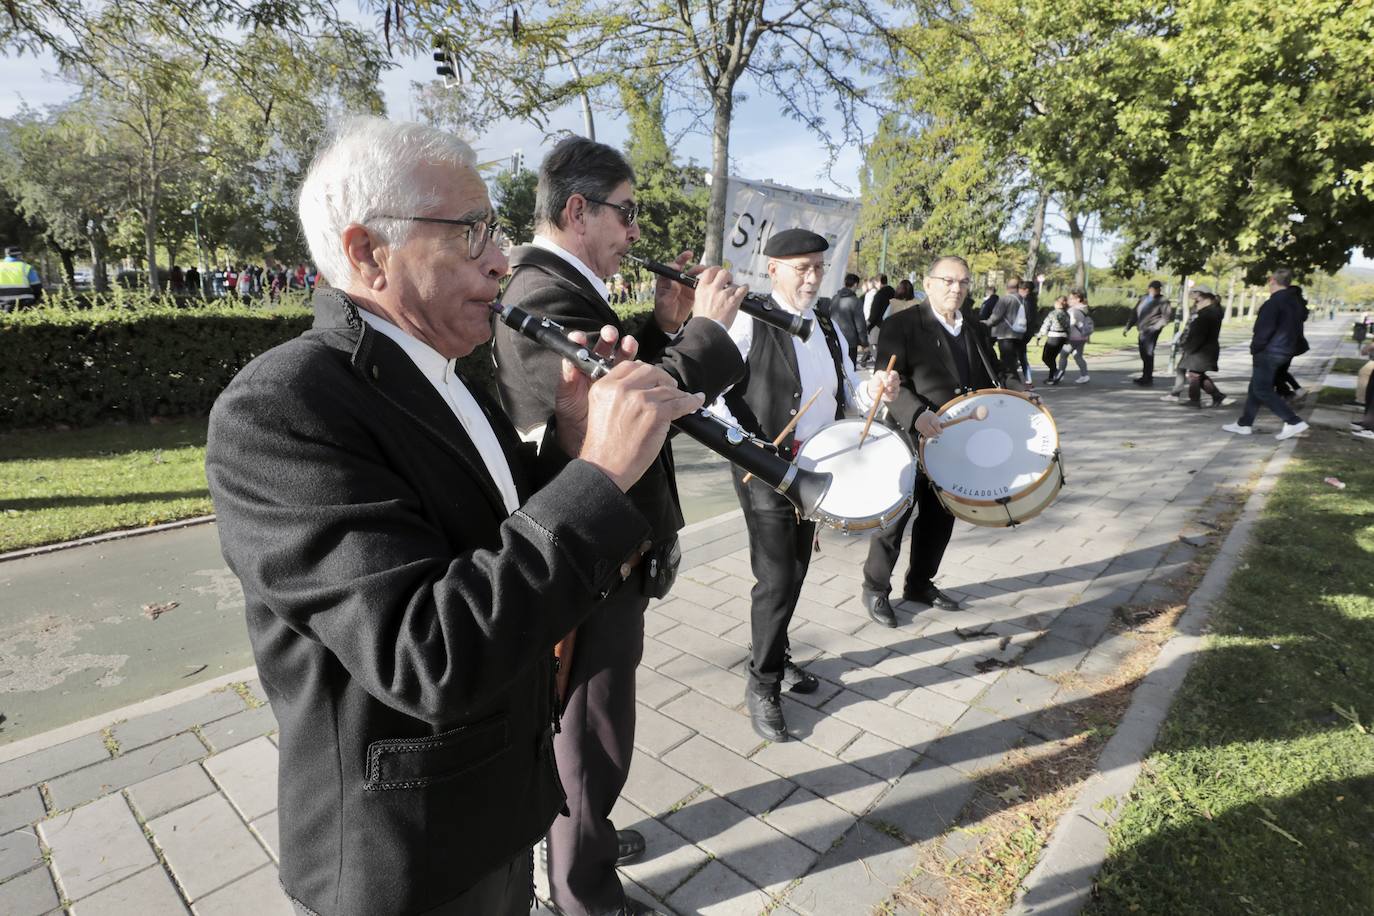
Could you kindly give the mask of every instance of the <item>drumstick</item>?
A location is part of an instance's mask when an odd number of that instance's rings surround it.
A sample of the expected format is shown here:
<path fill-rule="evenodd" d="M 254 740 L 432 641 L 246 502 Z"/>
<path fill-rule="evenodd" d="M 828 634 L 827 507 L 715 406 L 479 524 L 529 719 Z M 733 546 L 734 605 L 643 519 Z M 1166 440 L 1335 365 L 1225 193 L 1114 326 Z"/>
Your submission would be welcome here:
<path fill-rule="evenodd" d="M 780 446 L 781 444 L 791 432 L 801 418 L 813 404 L 821 392 L 819 388 L 806 403 L 793 417 L 773 441 L 774 446 Z M 743 479 L 742 483 L 747 484 L 753 477 L 752 473 L 747 473 Z"/>
<path fill-rule="evenodd" d="M 988 408 L 984 405 L 978 405 L 973 412 L 967 415 L 942 423 L 940 428 L 945 429 L 969 420 L 976 420 L 980 421 L 986 419 L 988 415 Z"/>
<path fill-rule="evenodd" d="M 867 415 L 865 424 L 861 433 L 858 445 L 861 448 L 865 440 L 878 408 L 882 401 L 881 397 L 876 397 Z M 885 371 L 890 374 L 893 371 L 895 366 L 896 354 L 890 356 L 889 362 Z"/>

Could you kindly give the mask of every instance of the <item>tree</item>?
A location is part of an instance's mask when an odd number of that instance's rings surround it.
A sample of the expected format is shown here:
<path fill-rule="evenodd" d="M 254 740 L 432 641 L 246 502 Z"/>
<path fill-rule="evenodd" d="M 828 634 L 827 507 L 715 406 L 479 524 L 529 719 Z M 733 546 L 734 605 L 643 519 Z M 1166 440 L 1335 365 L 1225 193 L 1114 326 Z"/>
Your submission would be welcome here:
<path fill-rule="evenodd" d="M 500 223 L 515 244 L 524 244 L 530 242 L 534 234 L 535 201 L 538 173 L 526 170 L 516 173 L 506 170 L 498 174 L 492 182 L 492 198 Z"/>
<path fill-rule="evenodd" d="M 693 124 L 708 124 L 712 140 L 711 183 L 703 260 L 718 264 L 723 245 L 731 122 L 743 83 L 750 83 L 777 101 L 781 111 L 818 135 L 835 154 L 843 143 L 862 141 L 859 115 L 865 106 L 877 106 L 876 95 L 855 74 L 892 53 L 892 37 L 884 20 L 885 7 L 874 0 L 817 0 L 769 7 L 761 0 L 720 4 L 710 0 L 682 0 L 674 5 L 647 0 L 580 0 L 526 11 L 510 5 L 500 17 L 479 0 L 452 0 L 446 3 L 404 3 L 405 23 L 414 44 L 426 50 L 436 40 L 451 53 L 460 77 L 499 114 L 533 119 L 585 93 L 613 102 L 624 77 L 668 86 Z M 827 106 L 835 112 L 833 125 L 827 118 Z"/>
<path fill-rule="evenodd" d="M 636 175 L 636 196 L 641 206 L 641 248 L 650 257 L 664 261 L 673 260 L 681 250 L 689 248 L 699 255 L 703 253 L 702 234 L 709 196 L 702 169 L 694 164 L 677 165 L 665 132 L 665 87 L 661 85 L 639 85 L 626 81 L 620 90 L 629 121 L 629 132 L 625 153 Z"/>

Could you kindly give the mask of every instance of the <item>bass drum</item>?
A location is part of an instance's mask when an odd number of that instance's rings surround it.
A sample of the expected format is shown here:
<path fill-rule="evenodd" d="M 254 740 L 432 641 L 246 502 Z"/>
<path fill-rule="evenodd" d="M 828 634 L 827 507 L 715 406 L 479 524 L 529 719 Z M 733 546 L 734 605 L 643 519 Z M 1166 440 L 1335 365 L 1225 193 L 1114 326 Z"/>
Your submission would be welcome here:
<path fill-rule="evenodd" d="M 806 470 L 832 473 L 833 481 L 812 517 L 815 521 L 846 534 L 869 535 L 891 527 L 912 504 L 916 472 L 914 457 L 905 440 L 897 432 L 880 424 L 873 424 L 861 448 L 859 442 L 865 421 L 861 419 L 843 419 L 830 424 L 802 443 L 796 457 L 796 464 Z"/>
<path fill-rule="evenodd" d="M 934 440 L 922 438 L 919 446 L 920 462 L 946 508 L 955 516 L 978 526 L 1011 527 L 1035 517 L 1053 502 L 1065 482 L 1057 428 L 1048 409 L 1019 392 L 1000 388 L 977 391 L 951 400 L 940 409 L 938 416 L 945 425 L 960 419 Z M 984 420 L 976 419 L 973 414 L 981 407 L 988 411 Z"/>

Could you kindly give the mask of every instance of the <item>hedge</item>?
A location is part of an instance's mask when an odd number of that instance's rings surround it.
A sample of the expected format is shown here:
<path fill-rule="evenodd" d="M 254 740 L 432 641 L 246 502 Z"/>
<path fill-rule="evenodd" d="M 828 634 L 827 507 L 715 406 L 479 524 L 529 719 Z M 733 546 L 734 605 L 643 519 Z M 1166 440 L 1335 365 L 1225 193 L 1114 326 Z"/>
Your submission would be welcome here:
<path fill-rule="evenodd" d="M 313 322 L 309 309 L 301 307 L 266 309 L 214 304 L 191 310 L 153 303 L 136 309 L 102 309 L 76 310 L 41 308 L 0 316 L 0 430 L 54 426 L 81 427 L 109 421 L 145 421 L 154 417 L 205 414 L 235 374 L 255 356 L 304 332 Z M 459 362 L 463 374 L 473 382 L 494 390 L 490 347 L 484 346 Z"/>

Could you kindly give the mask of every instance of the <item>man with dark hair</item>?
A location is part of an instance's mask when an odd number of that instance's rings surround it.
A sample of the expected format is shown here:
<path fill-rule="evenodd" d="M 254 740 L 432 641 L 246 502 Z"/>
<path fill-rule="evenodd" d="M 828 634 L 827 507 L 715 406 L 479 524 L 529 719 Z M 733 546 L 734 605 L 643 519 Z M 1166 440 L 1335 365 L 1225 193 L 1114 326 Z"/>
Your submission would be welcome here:
<path fill-rule="evenodd" d="M 998 385 L 989 332 L 965 303 L 972 279 L 967 262 L 959 256 L 945 255 L 933 262 L 922 284 L 928 301 L 898 313 L 884 325 L 878 344 L 877 363 L 883 365 L 893 356 L 901 386 L 890 408 L 890 424 L 912 440 L 913 446 L 917 436 L 939 437 L 941 427 L 936 411 L 959 394 Z M 929 480 L 921 473 L 916 481 L 915 504 L 916 518 L 912 527 L 910 562 L 902 594 L 903 600 L 951 610 L 960 607 L 956 599 L 940 590 L 933 582 L 952 533 L 955 518 L 945 509 Z M 892 628 L 898 623 L 889 599 L 892 573 L 900 556 L 902 536 L 913 511 L 909 509 L 894 525 L 872 537 L 863 573 L 862 601 L 873 621 Z"/>
<path fill-rule="evenodd" d="M 795 417 L 794 429 L 779 443 L 779 453 L 793 459 L 800 443 L 845 414 L 846 406 L 869 407 L 877 397 L 887 401 L 896 396 L 896 376 L 879 370 L 865 384 L 856 378 L 843 332 L 814 308 L 825 268 L 824 253 L 830 246 L 824 236 L 795 227 L 772 234 L 764 249 L 773 286 L 771 297 L 777 307 L 816 321 L 816 331 L 805 342 L 756 319 L 738 320 L 729 332 L 746 362 L 745 376 L 710 407 L 712 411 L 760 438 L 773 442 Z M 732 481 L 744 515 L 756 583 L 751 592 L 751 649 L 746 700 L 754 731 L 767 740 L 781 743 L 789 738 L 779 696 L 783 687 L 798 694 L 816 691 L 818 680 L 790 660 L 787 630 L 797 605 L 813 550 L 816 523 L 800 519 L 789 501 L 756 478 L 746 484 L 744 471 L 734 467 Z M 798 418 L 798 412 L 815 397 L 815 404 Z"/>
<path fill-rule="evenodd" d="M 1158 338 L 1173 316 L 1173 308 L 1163 295 L 1161 281 L 1153 280 L 1148 284 L 1147 291 L 1130 315 L 1123 331 L 1124 337 L 1132 327 L 1138 327 L 1138 350 L 1142 364 L 1142 375 L 1131 380 L 1137 386 L 1148 387 L 1153 385 L 1154 357 Z"/>
<path fill-rule="evenodd" d="M 1308 430 L 1308 424 L 1300 418 L 1275 390 L 1275 376 L 1281 366 L 1297 352 L 1301 338 L 1305 308 L 1300 295 L 1291 288 L 1292 271 L 1281 267 L 1271 272 L 1268 284 L 1271 295 L 1261 306 L 1256 317 L 1250 348 L 1253 364 L 1247 399 L 1241 415 L 1237 421 L 1222 427 L 1225 431 L 1240 435 L 1252 435 L 1254 421 L 1261 405 L 1266 406 L 1285 422 L 1275 439 L 1284 440 Z"/>
<path fill-rule="evenodd" d="M 867 320 L 867 328 L 870 333 L 879 329 L 887 314 L 891 301 L 895 294 L 895 290 L 889 283 L 889 277 L 885 274 L 881 274 L 877 277 L 879 285 L 870 304 Z M 870 337 L 872 341 L 877 337 Z"/>
<path fill-rule="evenodd" d="M 1011 388 L 1013 379 L 1018 382 L 1022 379 L 1021 366 L 1025 351 L 1025 333 L 1030 324 L 1026 303 L 1021 294 L 1023 283 L 1020 277 L 1012 277 L 1007 282 L 1006 295 L 999 299 L 991 314 L 980 322 L 987 327 L 997 344 L 999 355 L 999 384 Z"/>
<path fill-rule="evenodd" d="M 977 316 L 980 321 L 984 321 L 990 317 L 997 304 L 999 298 L 995 285 L 989 281 L 985 291 L 985 297 L 979 309 Z"/>
<path fill-rule="evenodd" d="M 866 323 L 861 300 L 856 291 L 860 281 L 859 275 L 847 273 L 844 279 L 844 285 L 830 301 L 829 313 L 832 320 L 844 335 L 848 344 L 850 360 L 857 366 L 860 362 L 858 354 L 860 349 L 867 349 Z"/>
<path fill-rule="evenodd" d="M 554 741 L 559 774 L 568 796 L 568 815 L 556 818 L 548 834 L 548 871 L 552 900 L 566 916 L 639 913 L 639 905 L 625 896 L 615 868 L 618 860 L 630 861 L 644 851 L 644 838 L 634 831 L 617 832 L 609 817 L 630 770 L 635 722 L 635 672 L 643 652 L 644 612 L 651 598 L 665 596 L 673 581 L 680 556 L 676 533 L 684 524 L 676 489 L 671 448 L 665 442 L 659 457 L 627 495 L 652 526 L 642 563 L 560 647 L 561 728 Z M 664 367 L 688 391 L 703 392 L 708 403 L 743 373 L 743 361 L 727 333 L 747 288 L 731 286 L 727 294 L 697 298 L 695 319 L 688 321 L 694 302 L 691 288 L 659 278 L 652 314 L 638 321 L 622 321 L 611 307 L 604 279 L 618 272 L 623 256 L 640 235 L 632 167 L 616 149 L 577 136 L 561 141 L 541 163 L 536 194 L 536 232 L 533 242 L 511 252 L 513 273 L 503 300 L 590 335 L 605 324 L 638 341 L 640 360 Z M 501 325 L 493 343 L 501 401 L 524 437 L 537 436 L 557 408 L 558 357 Z M 674 266 L 685 270 L 692 252 L 679 255 Z M 710 267 L 701 276 L 705 280 L 726 273 Z"/>

